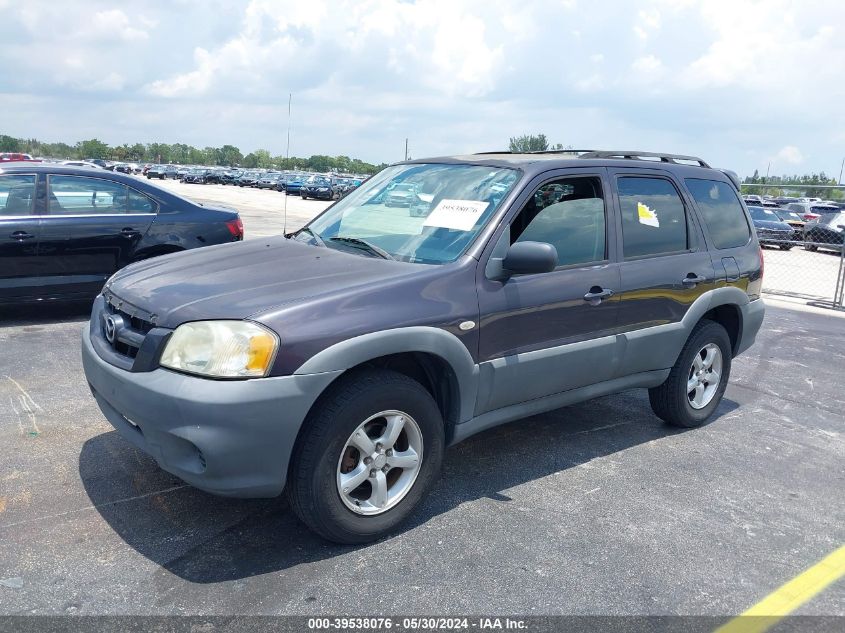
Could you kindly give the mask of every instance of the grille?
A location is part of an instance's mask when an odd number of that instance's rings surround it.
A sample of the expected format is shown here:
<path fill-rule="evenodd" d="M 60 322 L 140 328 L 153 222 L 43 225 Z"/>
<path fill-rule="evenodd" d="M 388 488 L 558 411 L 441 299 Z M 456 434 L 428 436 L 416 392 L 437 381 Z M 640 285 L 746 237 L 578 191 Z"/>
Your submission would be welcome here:
<path fill-rule="evenodd" d="M 131 313 L 121 308 L 122 304 L 118 302 L 116 306 L 112 301 L 116 301 L 113 297 L 112 300 L 106 303 L 105 311 L 103 315 L 103 326 L 105 335 L 107 316 L 119 317 L 118 321 L 123 325 L 115 332 L 114 340 L 109 343 L 117 353 L 130 359 L 135 359 L 147 333 L 155 327 L 154 323 L 136 314 Z"/>

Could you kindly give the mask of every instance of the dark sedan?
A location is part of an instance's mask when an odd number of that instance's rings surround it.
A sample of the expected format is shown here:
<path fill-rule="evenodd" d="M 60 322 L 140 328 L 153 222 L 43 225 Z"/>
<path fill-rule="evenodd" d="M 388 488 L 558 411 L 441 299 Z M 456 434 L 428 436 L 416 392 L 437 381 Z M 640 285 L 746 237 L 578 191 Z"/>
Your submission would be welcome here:
<path fill-rule="evenodd" d="M 168 178 L 172 178 L 174 179 L 178 177 L 177 169 L 173 166 L 167 165 L 155 165 L 148 170 L 146 175 L 147 179 L 151 179 L 155 178 L 163 180 Z"/>
<path fill-rule="evenodd" d="M 312 176 L 301 185 L 300 192 L 301 198 L 306 199 L 310 198 L 330 200 L 341 196 L 336 185 L 330 178 L 321 176 Z"/>
<path fill-rule="evenodd" d="M 220 178 L 220 184 L 229 185 L 236 184 L 237 179 L 242 175 L 242 170 L 229 169 L 231 170 L 225 170 L 221 173 Z"/>
<path fill-rule="evenodd" d="M 219 178 L 212 170 L 203 168 L 196 168 L 187 171 L 181 180 L 186 183 L 201 184 L 207 184 L 211 182 L 219 182 Z"/>
<path fill-rule="evenodd" d="M 758 206 L 747 206 L 752 219 L 760 244 L 776 246 L 783 250 L 790 250 L 793 246 L 793 228 L 788 224 L 782 221 L 775 211 L 771 209 Z"/>
<path fill-rule="evenodd" d="M 235 182 L 238 186 L 245 187 L 254 187 L 256 184 L 260 176 L 259 172 L 249 171 L 245 171 L 239 176 Z"/>
<path fill-rule="evenodd" d="M 832 213 L 823 215 L 817 219 L 806 223 L 804 227 L 804 233 L 805 249 L 812 251 L 821 249 L 841 252 L 843 245 L 843 238 L 845 234 L 845 213 Z"/>
<path fill-rule="evenodd" d="M 243 240 L 243 224 L 235 211 L 201 206 L 136 178 L 113 172 L 35 163 L 6 163 L 0 169 L 0 302 L 22 302 L 55 299 L 91 298 L 98 293 L 108 276 L 129 263 L 183 250 Z"/>
<path fill-rule="evenodd" d="M 282 175 L 278 173 L 268 173 L 263 175 L 257 180 L 256 187 L 260 189 L 276 189 L 278 185 L 279 180 Z"/>

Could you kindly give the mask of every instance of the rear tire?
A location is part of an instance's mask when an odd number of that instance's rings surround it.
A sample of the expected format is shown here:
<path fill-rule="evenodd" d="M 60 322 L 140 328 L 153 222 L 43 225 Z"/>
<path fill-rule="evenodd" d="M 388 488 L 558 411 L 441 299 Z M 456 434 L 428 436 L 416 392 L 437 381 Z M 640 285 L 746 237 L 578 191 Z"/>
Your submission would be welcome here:
<path fill-rule="evenodd" d="M 727 385 L 730 373 L 732 355 L 730 339 L 727 332 L 723 326 L 711 320 L 702 320 L 694 328 L 665 382 L 657 387 L 649 389 L 649 400 L 655 414 L 670 425 L 687 428 L 698 427 L 708 419 L 719 405 Z"/>
<path fill-rule="evenodd" d="M 781 244 L 780 247 L 780 249 L 784 251 L 788 251 L 792 249 L 793 247 L 793 245 L 789 244 Z"/>
<path fill-rule="evenodd" d="M 395 372 L 383 370 L 365 370 L 340 378 L 320 399 L 309 414 L 294 448 L 287 484 L 287 494 L 294 513 L 312 530 L 328 540 L 345 544 L 366 543 L 388 535 L 407 518 L 439 475 L 445 446 L 444 425 L 439 409 L 429 392 L 413 379 Z M 383 413 L 402 421 L 399 435 L 381 445 L 376 441 L 389 435 Z M 416 446 L 422 459 L 412 465 L 392 466 L 391 459 L 407 459 L 411 446 Z M 363 472 L 363 479 L 350 490 L 342 487 L 341 477 Z M 359 450 L 350 444 L 363 428 L 365 432 L 364 442 L 373 441 L 369 451 Z M 385 504 L 379 504 L 376 484 L 385 486 Z"/>

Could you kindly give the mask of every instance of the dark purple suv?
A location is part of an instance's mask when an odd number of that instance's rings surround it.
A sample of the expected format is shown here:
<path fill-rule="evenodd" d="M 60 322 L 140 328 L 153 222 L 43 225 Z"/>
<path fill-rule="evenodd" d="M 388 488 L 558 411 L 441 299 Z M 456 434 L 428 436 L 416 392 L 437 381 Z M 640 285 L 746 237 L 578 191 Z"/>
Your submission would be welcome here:
<path fill-rule="evenodd" d="M 199 488 L 225 496 L 268 497 L 287 491 L 293 510 L 307 525 L 328 539 L 351 544 L 375 539 L 396 528 L 437 478 L 445 448 L 486 428 L 588 399 L 632 388 L 648 388 L 653 411 L 669 424 L 694 428 L 712 416 L 727 385 L 732 359 L 752 345 L 763 318 L 761 252 L 733 173 L 714 169 L 698 158 L 633 152 L 589 152 L 562 154 L 484 154 L 413 161 L 387 167 L 294 234 L 198 250 L 131 265 L 110 278 L 97 300 L 82 341 L 86 377 L 103 413 L 126 439 L 153 456 L 161 467 Z M 411 206 L 388 206 L 389 193 L 400 187 L 415 194 Z"/>

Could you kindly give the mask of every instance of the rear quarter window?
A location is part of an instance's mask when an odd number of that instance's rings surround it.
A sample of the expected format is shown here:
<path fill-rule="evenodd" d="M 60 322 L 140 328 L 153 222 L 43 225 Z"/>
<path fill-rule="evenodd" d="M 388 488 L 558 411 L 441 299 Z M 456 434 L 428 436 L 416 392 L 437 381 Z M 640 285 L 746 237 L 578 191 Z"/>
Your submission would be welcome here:
<path fill-rule="evenodd" d="M 727 183 L 710 180 L 689 178 L 684 181 L 702 215 L 714 244 L 719 249 L 739 247 L 747 244 L 751 236 L 751 232 L 745 214 L 733 187 Z"/>

